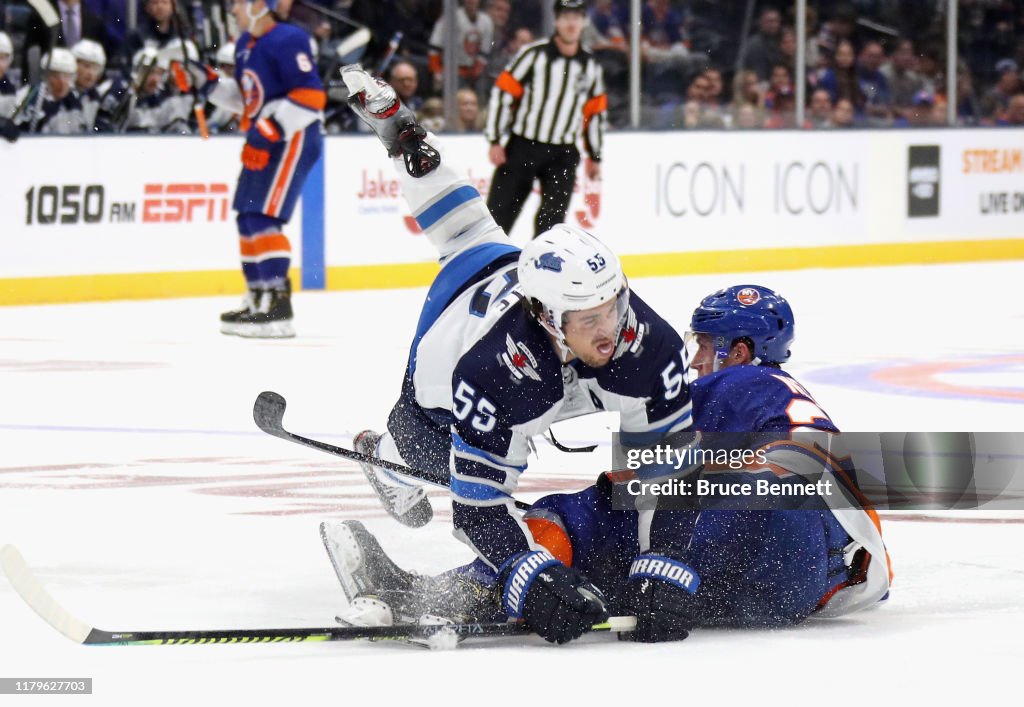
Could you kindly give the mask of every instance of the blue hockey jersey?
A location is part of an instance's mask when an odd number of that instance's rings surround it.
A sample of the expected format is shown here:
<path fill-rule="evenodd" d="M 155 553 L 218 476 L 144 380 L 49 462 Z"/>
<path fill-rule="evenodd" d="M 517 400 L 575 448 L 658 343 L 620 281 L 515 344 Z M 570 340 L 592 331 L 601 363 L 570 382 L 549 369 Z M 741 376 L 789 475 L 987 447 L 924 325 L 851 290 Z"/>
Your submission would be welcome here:
<path fill-rule="evenodd" d="M 317 115 L 309 116 L 309 110 L 317 113 L 323 109 L 326 99 L 313 56 L 310 36 L 294 25 L 279 22 L 265 34 L 256 38 L 244 32 L 236 43 L 235 77 L 241 92 L 243 107 L 243 129 L 249 129 L 249 124 L 261 117 L 273 116 L 285 129 L 286 137 L 309 124 Z M 296 118 L 302 123 L 294 126 Z"/>

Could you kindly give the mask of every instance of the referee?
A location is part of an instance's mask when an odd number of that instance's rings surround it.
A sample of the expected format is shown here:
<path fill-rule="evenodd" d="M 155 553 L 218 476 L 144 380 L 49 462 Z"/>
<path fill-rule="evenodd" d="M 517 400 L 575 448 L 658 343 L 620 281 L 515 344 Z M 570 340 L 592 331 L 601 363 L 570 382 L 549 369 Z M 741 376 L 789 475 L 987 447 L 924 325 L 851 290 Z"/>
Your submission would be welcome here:
<path fill-rule="evenodd" d="M 496 222 L 509 234 L 537 178 L 541 186 L 541 204 L 535 217 L 534 237 L 564 221 L 574 186 L 580 155 L 576 145 L 582 131 L 587 154 L 586 171 L 589 179 L 599 179 L 604 120 L 607 104 L 601 68 L 592 55 L 581 47 L 580 39 L 587 22 L 585 0 L 554 0 L 555 34 L 549 39 L 524 46 L 497 79 L 490 96 L 486 135 L 491 144 L 489 158 L 496 168 L 490 187 L 488 206 Z"/>

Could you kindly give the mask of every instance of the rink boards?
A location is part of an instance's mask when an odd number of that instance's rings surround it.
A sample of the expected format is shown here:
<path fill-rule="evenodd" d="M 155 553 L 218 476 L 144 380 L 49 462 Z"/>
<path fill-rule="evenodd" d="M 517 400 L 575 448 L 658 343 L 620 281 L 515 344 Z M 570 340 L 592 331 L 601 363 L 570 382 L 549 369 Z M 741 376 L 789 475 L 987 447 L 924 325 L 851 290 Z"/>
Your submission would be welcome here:
<path fill-rule="evenodd" d="M 613 133 L 607 136 L 601 181 L 586 180 L 582 166 L 567 221 L 593 231 L 620 253 L 631 276 L 1014 259 L 1024 258 L 1024 131 L 1013 129 L 820 132 L 709 132 Z M 242 142 L 239 138 L 98 137 L 29 139 L 0 147 L 6 188 L 0 194 L 0 304 L 202 295 L 241 291 L 232 200 Z M 432 250 L 405 206 L 398 176 L 372 136 L 329 137 L 321 166 L 309 179 L 301 206 L 286 229 L 295 250 L 295 280 L 305 289 L 354 289 L 427 285 L 437 269 Z M 446 158 L 464 167 L 467 180 L 486 196 L 492 172 L 482 135 L 445 137 Z M 512 235 L 520 244 L 529 238 L 538 197 L 534 193 Z"/>

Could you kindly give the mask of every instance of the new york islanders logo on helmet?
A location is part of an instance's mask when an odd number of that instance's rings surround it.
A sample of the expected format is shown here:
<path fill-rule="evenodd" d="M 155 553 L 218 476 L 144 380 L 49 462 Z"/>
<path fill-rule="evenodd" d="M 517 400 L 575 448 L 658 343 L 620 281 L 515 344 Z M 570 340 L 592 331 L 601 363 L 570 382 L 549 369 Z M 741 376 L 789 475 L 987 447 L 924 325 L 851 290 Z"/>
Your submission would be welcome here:
<path fill-rule="evenodd" d="M 756 304 L 761 298 L 760 292 L 754 288 L 744 288 L 737 293 L 736 297 L 740 305 L 749 306 Z"/>

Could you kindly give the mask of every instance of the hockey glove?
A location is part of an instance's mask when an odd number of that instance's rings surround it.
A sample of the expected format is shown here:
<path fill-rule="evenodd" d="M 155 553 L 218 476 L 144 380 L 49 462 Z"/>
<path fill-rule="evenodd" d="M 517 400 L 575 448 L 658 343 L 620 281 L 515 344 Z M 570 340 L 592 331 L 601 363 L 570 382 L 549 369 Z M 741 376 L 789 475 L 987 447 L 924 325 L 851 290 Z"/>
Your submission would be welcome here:
<path fill-rule="evenodd" d="M 259 118 L 247 134 L 247 140 L 242 153 L 242 163 L 247 169 L 259 171 L 265 168 L 269 162 L 271 148 L 282 140 L 284 133 L 283 129 L 273 117 Z"/>
<path fill-rule="evenodd" d="M 691 597 L 700 584 L 700 578 L 694 570 L 682 562 L 659 552 L 653 551 L 639 555 L 631 565 L 623 601 L 625 608 L 637 618 L 636 629 L 632 632 L 619 634 L 620 639 L 646 643 L 680 640 L 685 639 L 693 627 Z"/>
<path fill-rule="evenodd" d="M 183 93 L 188 92 L 192 86 L 197 90 L 200 98 L 205 101 L 216 86 L 220 78 L 220 74 L 212 67 L 190 58 L 184 66 L 178 61 L 172 62 L 172 72 L 175 77 L 179 90 Z"/>
<path fill-rule="evenodd" d="M 571 641 L 589 631 L 594 624 L 603 622 L 608 618 L 603 595 L 581 572 L 563 564 L 546 551 L 524 552 L 509 561 L 504 584 L 503 607 L 510 618 L 523 618 L 531 630 L 550 642 L 561 644 Z"/>
<path fill-rule="evenodd" d="M 20 134 L 20 130 L 17 124 L 9 118 L 0 118 L 0 137 L 2 137 L 9 142 L 16 142 Z"/>

